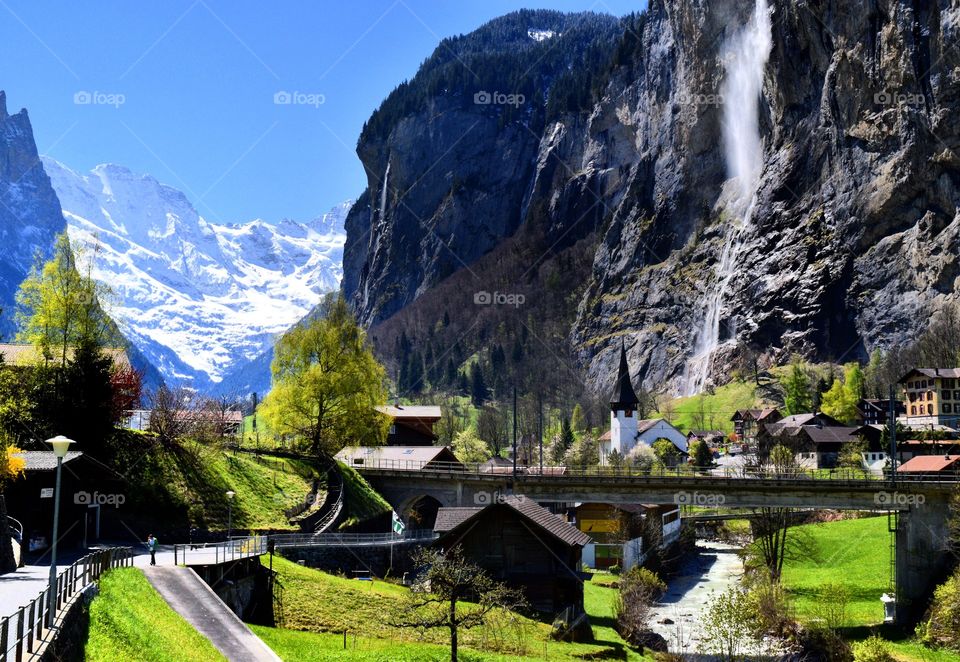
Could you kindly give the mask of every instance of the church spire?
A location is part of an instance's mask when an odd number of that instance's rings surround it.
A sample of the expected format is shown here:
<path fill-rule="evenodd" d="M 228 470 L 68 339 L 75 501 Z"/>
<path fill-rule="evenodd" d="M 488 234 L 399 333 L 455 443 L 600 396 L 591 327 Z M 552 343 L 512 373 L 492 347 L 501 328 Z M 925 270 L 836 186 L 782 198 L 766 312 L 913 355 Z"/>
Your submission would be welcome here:
<path fill-rule="evenodd" d="M 611 402 L 611 406 L 612 410 L 625 409 L 635 410 L 639 402 L 632 384 L 625 349 L 625 342 L 622 340 L 618 374 Z"/>

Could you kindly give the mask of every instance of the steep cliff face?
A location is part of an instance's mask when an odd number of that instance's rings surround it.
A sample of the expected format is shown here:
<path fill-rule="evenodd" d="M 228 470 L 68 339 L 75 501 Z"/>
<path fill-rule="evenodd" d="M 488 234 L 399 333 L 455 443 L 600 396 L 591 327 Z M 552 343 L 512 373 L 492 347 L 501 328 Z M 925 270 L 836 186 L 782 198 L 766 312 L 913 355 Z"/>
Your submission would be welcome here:
<path fill-rule="evenodd" d="M 690 387 L 690 373 L 706 336 L 711 305 L 717 313 L 706 371 L 718 381 L 742 347 L 755 344 L 780 361 L 794 351 L 820 358 L 847 359 L 912 338 L 945 303 L 958 300 L 960 250 L 958 128 L 960 54 L 952 48 L 960 34 L 960 12 L 948 1 L 868 0 L 809 3 L 786 0 L 770 1 L 769 56 L 762 65 L 759 96 L 744 98 L 729 94 L 734 44 L 761 5 L 730 0 L 658 0 L 643 15 L 623 20 L 606 50 L 607 66 L 587 68 L 591 101 L 545 112 L 542 126 L 525 125 L 523 116 L 474 132 L 470 119 L 446 112 L 447 95 L 436 89 L 428 102 L 392 124 L 394 141 L 388 150 L 391 166 L 414 182 L 441 155 L 440 164 L 426 175 L 478 178 L 465 205 L 453 195 L 420 198 L 415 187 L 403 198 L 425 219 L 439 218 L 411 252 L 410 235 L 391 213 L 377 214 L 378 187 L 368 189 L 371 211 L 349 223 L 344 285 L 365 322 L 378 322 L 418 298 L 429 297 L 439 279 L 458 267 L 448 248 L 468 266 L 518 228 L 537 227 L 540 235 L 596 240 L 592 269 L 568 323 L 570 350 L 590 385 L 605 389 L 623 336 L 633 365 L 648 386 L 669 385 L 678 393 Z M 753 108 L 757 108 L 756 132 L 761 146 L 750 204 L 738 205 L 724 144 L 730 140 L 730 123 Z M 470 136 L 469 157 L 462 161 L 457 137 Z M 360 158 L 371 158 L 370 146 L 361 138 Z M 489 194 L 499 205 L 472 204 Z M 532 161 L 514 163 L 532 149 Z M 354 240 L 368 230 L 375 240 Z M 511 161 L 498 160 L 510 148 Z"/>
<path fill-rule="evenodd" d="M 34 262 L 37 254 L 48 257 L 52 251 L 55 236 L 66 228 L 59 202 L 40 161 L 26 109 L 11 116 L 7 113 L 5 92 L 0 91 L 0 242 L 2 253 L 0 261 L 0 337 L 8 341 L 14 331 L 15 293 Z"/>

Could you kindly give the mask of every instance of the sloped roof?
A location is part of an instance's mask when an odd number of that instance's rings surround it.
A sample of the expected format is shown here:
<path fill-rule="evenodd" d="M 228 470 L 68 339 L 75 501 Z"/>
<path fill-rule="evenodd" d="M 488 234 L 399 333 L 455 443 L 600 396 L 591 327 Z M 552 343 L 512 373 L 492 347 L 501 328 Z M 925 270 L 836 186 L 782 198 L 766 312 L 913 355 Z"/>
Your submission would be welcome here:
<path fill-rule="evenodd" d="M 347 446 L 335 455 L 336 459 L 349 464 L 362 464 L 366 461 L 377 462 L 398 462 L 428 463 L 436 461 L 443 462 L 458 462 L 457 458 L 448 447 L 440 446 L 415 446 L 411 447 L 395 446 L 365 447 L 357 447 Z"/>
<path fill-rule="evenodd" d="M 536 526 L 569 546 L 583 546 L 592 541 L 590 537 L 548 510 L 542 507 L 531 499 L 516 495 L 501 497 L 497 502 L 483 508 L 439 508 L 434 530 L 443 533 L 449 532 L 461 527 L 490 509 L 501 507 L 509 507 Z"/>
<path fill-rule="evenodd" d="M 932 378 L 960 378 L 960 368 L 914 368 L 900 378 L 899 383 L 901 383 L 913 375 L 916 374 Z"/>
<path fill-rule="evenodd" d="M 0 354 L 2 354 L 4 363 L 15 366 L 24 366 L 44 362 L 44 356 L 39 347 L 31 344 L 13 343 L 0 343 Z M 116 366 L 125 367 L 130 367 L 129 357 L 123 348 L 105 348 L 100 351 L 110 358 Z M 71 346 L 67 348 L 67 361 L 73 360 L 75 348 Z M 59 360 L 55 356 L 53 360 Z"/>
<path fill-rule="evenodd" d="M 440 507 L 438 511 L 434 527 L 434 531 L 440 533 L 450 531 L 483 510 L 483 507 Z"/>
<path fill-rule="evenodd" d="M 610 405 L 628 406 L 632 407 L 638 404 L 639 401 L 632 385 L 625 349 L 625 345 L 622 341 L 619 363 L 618 374 Z"/>
<path fill-rule="evenodd" d="M 860 428 L 854 427 L 840 427 L 828 426 L 807 425 L 801 426 L 802 432 L 808 436 L 815 444 L 828 443 L 848 443 L 858 441 L 857 433 Z"/>
<path fill-rule="evenodd" d="M 57 462 L 55 453 L 52 450 L 48 451 L 24 451 L 14 455 L 25 460 L 25 471 L 48 471 L 56 469 Z M 64 465 L 83 456 L 83 451 L 68 451 L 63 460 Z"/>
<path fill-rule="evenodd" d="M 642 419 L 637 422 L 637 433 L 641 434 L 649 430 L 659 423 L 663 422 L 672 427 L 674 427 L 662 418 L 658 418 L 654 419 Z"/>
<path fill-rule="evenodd" d="M 428 405 L 385 405 L 374 408 L 379 412 L 389 416 L 394 419 L 415 419 L 436 420 L 440 419 L 442 415 L 442 411 L 440 406 Z"/>
<path fill-rule="evenodd" d="M 914 457 L 899 467 L 897 472 L 916 472 L 933 473 L 948 470 L 956 470 L 960 469 L 960 455 L 931 455 L 923 456 Z"/>

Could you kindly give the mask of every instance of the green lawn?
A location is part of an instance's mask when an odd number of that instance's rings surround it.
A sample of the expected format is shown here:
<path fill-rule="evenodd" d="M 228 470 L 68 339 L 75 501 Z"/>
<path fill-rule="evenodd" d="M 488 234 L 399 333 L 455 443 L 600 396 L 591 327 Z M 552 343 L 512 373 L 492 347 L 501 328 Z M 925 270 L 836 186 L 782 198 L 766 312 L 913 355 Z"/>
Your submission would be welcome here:
<path fill-rule="evenodd" d="M 228 523 L 227 489 L 236 493 L 233 504 L 232 521 L 234 529 L 291 529 L 283 512 L 303 500 L 310 490 L 313 469 L 304 462 L 280 458 L 267 458 L 260 462 L 252 455 L 224 450 L 216 446 L 188 442 L 165 445 L 151 435 L 131 434 L 121 438 L 113 449 L 112 464 L 126 475 L 131 486 L 125 506 L 137 514 L 137 523 L 145 530 L 188 526 L 225 531 Z"/>
<path fill-rule="evenodd" d="M 123 568 L 109 571 L 100 579 L 100 592 L 90 605 L 90 625 L 84 649 L 84 658 L 88 660 L 119 662 L 206 662 L 225 659 L 210 642 L 170 607 L 153 588 L 139 569 Z"/>
<path fill-rule="evenodd" d="M 746 381 L 735 380 L 727 384 L 716 388 L 714 393 L 674 399 L 670 403 L 673 409 L 671 424 L 686 432 L 694 428 L 701 428 L 721 430 L 728 433 L 733 431 L 733 425 L 730 419 L 737 409 L 755 408 L 761 406 L 755 394 L 755 383 Z M 701 398 L 704 415 L 702 423 L 698 420 L 701 407 Z M 665 417 L 662 412 L 655 415 L 659 417 Z"/>
<path fill-rule="evenodd" d="M 850 626 L 872 625 L 883 622 L 883 610 L 879 597 L 888 590 L 890 567 L 890 536 L 886 517 L 882 516 L 806 525 L 796 528 L 808 534 L 811 544 L 801 559 L 786 561 L 783 571 L 783 583 L 792 597 L 798 618 L 802 621 L 815 618 L 823 584 L 831 583 L 843 584 L 849 591 L 851 599 L 848 616 Z"/>
<path fill-rule="evenodd" d="M 881 516 L 807 525 L 798 528 L 808 531 L 813 542 L 811 558 L 785 562 L 782 581 L 792 598 L 797 617 L 802 621 L 808 621 L 817 617 L 817 605 L 821 598 L 821 587 L 828 583 L 842 584 L 850 590 L 851 600 L 848 615 L 847 637 L 852 641 L 867 638 L 869 627 L 881 626 L 884 611 L 878 598 L 889 589 L 890 535 L 886 516 Z M 881 635 L 890 640 L 895 657 L 903 662 L 960 662 L 960 654 L 932 650 L 913 640 L 881 627 Z"/>
<path fill-rule="evenodd" d="M 344 526 L 360 522 L 391 512 L 392 506 L 377 492 L 368 483 L 356 470 L 342 462 L 338 464 L 343 481 L 344 489 L 344 505 L 346 512 L 346 518 Z"/>
<path fill-rule="evenodd" d="M 286 660 L 373 659 L 414 661 L 444 659 L 449 636 L 446 630 L 419 631 L 392 625 L 402 619 L 408 589 L 387 582 L 354 580 L 328 574 L 275 557 L 274 564 L 282 589 L 282 629 L 255 629 Z M 585 601 L 596 639 L 594 643 L 563 644 L 549 639 L 549 624 L 505 612 L 496 616 L 497 624 L 461 632 L 460 639 L 467 660 L 569 660 L 599 658 L 641 660 L 648 659 L 629 651 L 613 629 L 613 607 L 616 590 L 588 583 L 585 588 Z M 348 632 L 348 652 L 343 651 L 343 631 Z"/>

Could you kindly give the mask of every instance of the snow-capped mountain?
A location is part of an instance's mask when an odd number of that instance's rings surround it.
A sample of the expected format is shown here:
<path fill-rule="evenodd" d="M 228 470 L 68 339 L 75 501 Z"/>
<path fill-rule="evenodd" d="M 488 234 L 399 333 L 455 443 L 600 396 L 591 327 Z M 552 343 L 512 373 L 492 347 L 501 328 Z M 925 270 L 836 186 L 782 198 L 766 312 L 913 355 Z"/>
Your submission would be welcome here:
<path fill-rule="evenodd" d="M 91 258 L 94 278 L 111 286 L 115 299 L 106 305 L 127 336 L 154 363 L 168 382 L 183 383 L 199 389 L 211 389 L 229 372 L 235 372 L 270 350 L 276 335 L 293 325 L 315 306 L 322 293 L 337 289 L 342 276 L 343 222 L 353 202 L 345 202 L 322 216 L 303 223 L 285 219 L 276 224 L 258 220 L 231 225 L 206 222 L 181 191 L 117 165 L 100 165 L 87 174 L 80 174 L 51 159 L 43 158 L 44 167 L 59 198 L 72 243 L 82 266 Z"/>

